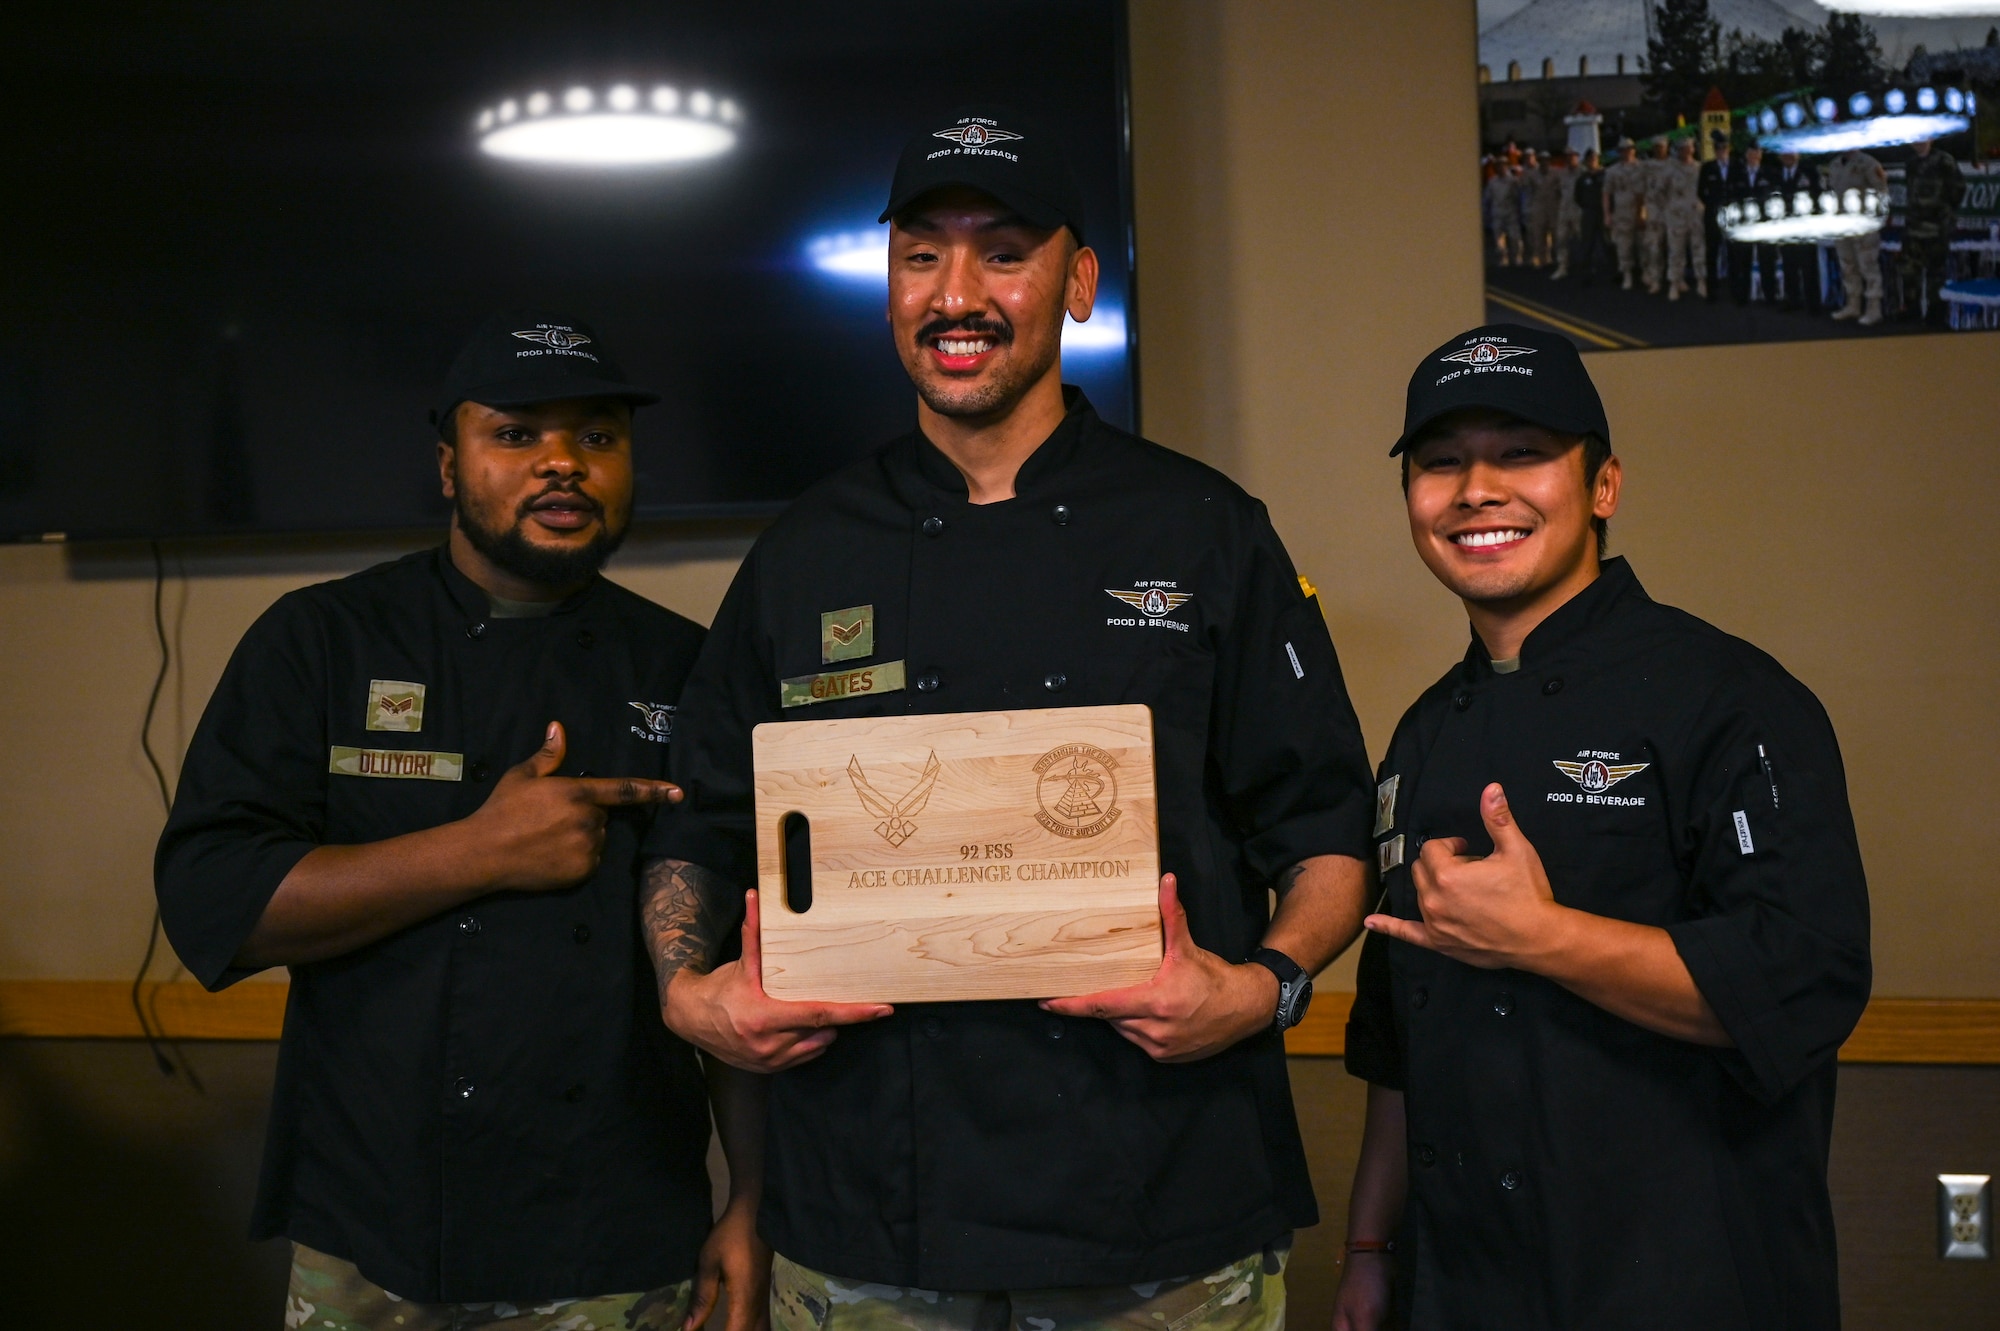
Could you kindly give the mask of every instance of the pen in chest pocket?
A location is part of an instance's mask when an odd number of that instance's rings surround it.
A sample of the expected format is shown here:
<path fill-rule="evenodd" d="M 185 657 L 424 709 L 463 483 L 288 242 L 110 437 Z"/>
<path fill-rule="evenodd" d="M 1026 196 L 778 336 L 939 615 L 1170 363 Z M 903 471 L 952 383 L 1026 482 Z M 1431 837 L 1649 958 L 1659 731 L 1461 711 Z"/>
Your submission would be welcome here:
<path fill-rule="evenodd" d="M 1766 752 L 1764 745 L 1760 744 L 1757 747 L 1759 766 L 1769 786 L 1774 812 L 1779 807 L 1779 794 L 1775 779 L 1774 770 Z"/>

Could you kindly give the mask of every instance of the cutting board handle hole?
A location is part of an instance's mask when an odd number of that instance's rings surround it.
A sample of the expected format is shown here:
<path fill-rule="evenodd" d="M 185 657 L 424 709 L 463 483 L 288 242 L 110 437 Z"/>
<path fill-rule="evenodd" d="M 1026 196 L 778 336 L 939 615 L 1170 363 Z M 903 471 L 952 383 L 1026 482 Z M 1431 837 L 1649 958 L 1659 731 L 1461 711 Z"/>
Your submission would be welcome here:
<path fill-rule="evenodd" d="M 802 813 L 792 811 L 779 820 L 783 849 L 781 868 L 786 906 L 793 913 L 804 914 L 810 910 L 813 898 L 811 835 L 809 819 Z"/>

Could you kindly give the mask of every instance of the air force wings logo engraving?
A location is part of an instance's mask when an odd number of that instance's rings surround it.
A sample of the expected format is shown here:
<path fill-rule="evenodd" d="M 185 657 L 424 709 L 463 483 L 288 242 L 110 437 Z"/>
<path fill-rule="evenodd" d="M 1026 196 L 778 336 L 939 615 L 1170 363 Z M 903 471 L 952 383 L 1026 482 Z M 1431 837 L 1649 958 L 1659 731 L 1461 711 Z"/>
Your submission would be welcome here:
<path fill-rule="evenodd" d="M 1441 357 L 1443 361 L 1458 362 L 1473 365 L 1489 365 L 1518 356 L 1533 354 L 1535 348 L 1482 342 L 1475 345 Z"/>
<path fill-rule="evenodd" d="M 933 749 L 913 789 L 899 799 L 892 801 L 879 792 L 866 777 L 856 755 L 850 757 L 847 772 L 863 807 L 870 814 L 883 820 L 874 830 L 894 847 L 898 847 L 918 830 L 913 820 L 925 808 L 942 769 Z"/>
<path fill-rule="evenodd" d="M 1597 794 L 1642 771 L 1651 764 L 1645 763 L 1608 765 L 1598 760 L 1583 762 L 1555 760 L 1554 765 L 1566 776 L 1577 783 L 1586 793 Z"/>
<path fill-rule="evenodd" d="M 515 331 L 512 336 L 542 344 L 559 351 L 566 350 L 589 343 L 593 340 L 589 336 L 558 328 L 536 328 Z"/>
<path fill-rule="evenodd" d="M 934 137 L 956 141 L 966 147 L 980 147 L 988 144 L 1022 139 L 1024 135 L 976 121 L 934 132 Z"/>
<path fill-rule="evenodd" d="M 1150 618 L 1163 618 L 1193 598 L 1191 593 L 1170 592 L 1154 587 L 1142 590 L 1105 589 L 1108 594 L 1130 605 Z"/>

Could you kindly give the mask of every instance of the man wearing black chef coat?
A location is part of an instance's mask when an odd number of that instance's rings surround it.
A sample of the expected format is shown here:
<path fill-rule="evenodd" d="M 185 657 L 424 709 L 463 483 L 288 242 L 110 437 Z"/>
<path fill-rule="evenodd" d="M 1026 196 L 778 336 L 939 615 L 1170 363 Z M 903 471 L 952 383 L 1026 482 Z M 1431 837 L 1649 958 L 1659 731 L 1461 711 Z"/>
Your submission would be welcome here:
<path fill-rule="evenodd" d="M 287 1324 L 347 1331 L 546 1330 L 594 1325 L 672 1331 L 705 1317 L 719 1280 L 731 1289 L 731 1331 L 761 1326 L 768 1255 L 755 1236 L 756 1130 L 744 1116 L 746 1075 L 712 1063 L 707 1076 L 732 1170 L 732 1205 L 711 1228 L 709 1099 L 695 1051 L 662 1028 L 638 931 L 638 846 L 678 791 L 666 777 L 680 688 L 702 642 L 701 628 L 599 574 L 631 520 L 633 408 L 659 399 L 628 382 L 593 329 L 570 316 L 521 311 L 489 320 L 456 359 L 434 412 L 441 483 L 455 515 L 444 545 L 282 598 L 245 634 L 192 741 L 155 867 L 162 921 L 187 967 L 212 989 L 280 964 L 292 975 L 253 1233 L 294 1242 Z"/>
<path fill-rule="evenodd" d="M 1346 1044 L 1348 1069 L 1370 1083 L 1367 1125 L 1350 1208 L 1349 1251 L 1334 1327 L 1362 1331 L 1384 1325 L 1395 1289 L 1410 1328 L 1834 1329 L 1840 1315 L 1826 1171 L 1839 1048 L 1866 1004 L 1870 980 L 1866 889 L 1835 734 L 1817 699 L 1765 652 L 1647 597 L 1630 566 L 1602 552 L 1623 479 L 1601 403 L 1572 344 L 1559 336 L 1498 324 L 1470 331 L 1427 355 L 1410 382 L 1403 455 L 1410 529 L 1420 557 L 1466 607 L 1474 629 L 1468 652 L 1401 720 L 1379 774 L 1374 831 L 1385 899 L 1370 918 Z"/>
<path fill-rule="evenodd" d="M 1061 377 L 1061 328 L 1092 313 L 1098 267 L 1076 189 L 1051 131 L 1005 108 L 979 107 L 927 118 L 905 151 L 889 195 L 889 332 L 916 390 L 916 429 L 805 494 L 756 544 L 736 577 L 688 684 L 673 774 L 689 791 L 687 811 L 649 843 L 649 924 L 672 1028 L 727 1060 L 772 1072 L 762 1232 L 774 1248 L 772 1319 L 785 1331 L 939 1331 L 1010 1326 L 1048 1331 L 1102 1325 L 1271 1331 L 1284 1322 L 1283 1268 L 1291 1231 L 1317 1218 L 1286 1076 L 1282 1031 L 1302 1015 L 1311 977 L 1359 932 L 1371 809 L 1365 751 L 1318 601 L 1298 577 L 1261 504 L 1214 470 L 1109 425 Z M 1152 981 L 1123 990 L 1061 999 L 899 1005 L 779 1003 L 760 991 L 751 846 L 751 729 L 759 723 L 1144 702 L 1154 721 L 1166 959 Z M 741 918 L 742 959 L 718 952 Z"/>

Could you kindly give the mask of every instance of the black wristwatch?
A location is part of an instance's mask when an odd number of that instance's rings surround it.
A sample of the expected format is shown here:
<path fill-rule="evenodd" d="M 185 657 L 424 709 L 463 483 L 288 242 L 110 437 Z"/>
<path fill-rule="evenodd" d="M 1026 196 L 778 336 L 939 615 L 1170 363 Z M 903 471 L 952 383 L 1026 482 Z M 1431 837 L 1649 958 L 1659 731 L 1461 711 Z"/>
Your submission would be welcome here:
<path fill-rule="evenodd" d="M 1299 1024 L 1307 1013 L 1312 995 L 1312 978 L 1295 962 L 1283 953 L 1272 948 L 1260 948 L 1249 957 L 1249 962 L 1262 965 L 1271 971 L 1279 981 L 1279 993 L 1274 1022 L 1275 1029 L 1282 1032 Z"/>

